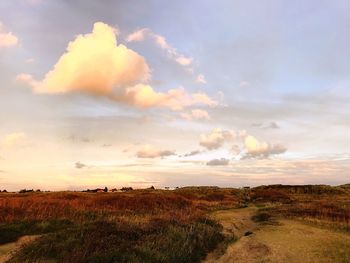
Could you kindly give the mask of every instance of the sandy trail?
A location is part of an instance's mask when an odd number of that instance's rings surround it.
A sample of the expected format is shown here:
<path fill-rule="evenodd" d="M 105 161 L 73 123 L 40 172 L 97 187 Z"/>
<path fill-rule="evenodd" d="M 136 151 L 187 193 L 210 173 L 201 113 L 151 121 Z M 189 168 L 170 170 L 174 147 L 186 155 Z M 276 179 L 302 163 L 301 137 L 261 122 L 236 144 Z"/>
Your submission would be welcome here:
<path fill-rule="evenodd" d="M 33 241 L 39 237 L 39 235 L 33 235 L 29 236 L 26 236 L 20 237 L 17 241 L 9 243 L 2 245 L 0 245 L 0 263 L 4 263 L 8 261 L 11 257 L 11 255 L 15 253 L 24 245 L 29 243 Z"/>
<path fill-rule="evenodd" d="M 225 236 L 229 237 L 233 237 L 236 239 L 241 240 L 244 236 L 247 231 L 254 231 L 257 226 L 257 224 L 250 219 L 256 213 L 257 209 L 256 207 L 246 207 L 246 208 L 223 210 L 217 211 L 212 214 L 211 217 L 218 222 L 223 226 L 223 232 Z M 221 260 L 225 258 L 220 257 L 220 251 L 216 250 L 208 255 L 204 262 L 207 263 L 222 262 L 226 262 Z M 228 250 L 234 245 L 230 245 L 224 255 L 226 255 Z M 232 244 L 236 244 L 236 242 Z"/>
<path fill-rule="evenodd" d="M 320 262 L 350 262 L 350 234 L 348 233 L 314 226 L 298 220 L 279 220 L 278 224 L 255 224 L 250 218 L 258 209 L 249 206 L 248 208 L 219 211 L 213 214 L 213 218 L 222 224 L 226 235 L 233 234 L 239 239 L 229 245 L 224 253 L 220 255 L 216 252 L 210 253 L 204 262 L 207 263 L 220 262 L 218 263 L 236 262 L 240 263 L 259 262 L 293 262 L 297 263 Z M 253 231 L 252 235 L 244 236 L 245 231 Z"/>

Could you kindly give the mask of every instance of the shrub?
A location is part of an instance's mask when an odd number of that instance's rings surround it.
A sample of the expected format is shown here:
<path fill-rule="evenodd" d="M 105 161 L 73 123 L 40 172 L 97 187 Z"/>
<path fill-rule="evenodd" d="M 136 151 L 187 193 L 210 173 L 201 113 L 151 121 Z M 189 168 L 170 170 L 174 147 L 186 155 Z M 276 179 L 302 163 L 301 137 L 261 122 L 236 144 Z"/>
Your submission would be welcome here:
<path fill-rule="evenodd" d="M 124 222 L 118 222 L 98 221 L 90 223 L 85 223 L 70 229 L 66 229 L 46 235 L 22 249 L 10 262 L 17 262 L 47 260 L 52 260 L 60 262 L 172 262 L 176 263 L 187 262 L 199 262 L 203 259 L 207 252 L 215 248 L 223 239 L 220 226 L 211 221 L 199 219 L 195 221 L 187 224 L 181 224 L 169 221 L 164 224 L 151 224 L 142 225 Z"/>
<path fill-rule="evenodd" d="M 32 221 L 25 220 L 21 221 L 13 222 L 9 224 L 0 224 L 0 244 L 3 244 L 16 241 L 19 237 L 26 235 L 30 235 L 47 233 L 56 231 L 70 226 L 73 224 L 69 221 L 65 220 L 58 220 L 36 221 Z"/>

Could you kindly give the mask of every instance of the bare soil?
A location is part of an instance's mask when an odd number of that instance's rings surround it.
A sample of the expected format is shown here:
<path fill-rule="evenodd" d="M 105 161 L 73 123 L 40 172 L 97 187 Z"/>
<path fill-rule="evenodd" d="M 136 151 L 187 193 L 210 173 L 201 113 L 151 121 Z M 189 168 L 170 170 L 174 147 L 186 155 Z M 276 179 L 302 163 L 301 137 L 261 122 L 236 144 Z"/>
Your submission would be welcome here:
<path fill-rule="evenodd" d="M 237 239 L 229 245 L 224 253 L 219 254 L 218 251 L 209 254 L 204 262 L 208 263 L 219 262 L 243 262 L 247 263 L 254 262 L 293 262 L 297 263 L 320 262 L 350 262 L 350 233 L 312 225 L 299 220 L 291 220 L 281 219 L 272 224 L 260 223 L 256 223 L 251 220 L 251 216 L 258 210 L 254 207 L 219 211 L 212 214 L 213 218 L 222 224 L 226 235 L 234 235 Z M 253 233 L 246 236 L 243 234 L 249 231 Z"/>

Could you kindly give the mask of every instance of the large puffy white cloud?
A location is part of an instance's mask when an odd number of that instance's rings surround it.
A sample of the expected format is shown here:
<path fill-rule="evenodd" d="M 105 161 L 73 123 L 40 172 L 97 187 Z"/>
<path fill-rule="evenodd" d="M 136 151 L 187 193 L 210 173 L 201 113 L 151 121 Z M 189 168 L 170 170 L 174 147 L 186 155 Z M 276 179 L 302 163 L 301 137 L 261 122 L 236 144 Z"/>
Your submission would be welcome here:
<path fill-rule="evenodd" d="M 7 32 L 4 27 L 2 23 L 0 21 L 0 48 L 5 47 L 9 47 L 14 46 L 18 44 L 18 38 L 11 32 Z"/>
<path fill-rule="evenodd" d="M 158 148 L 151 145 L 144 145 L 137 151 L 136 156 L 139 158 L 155 158 L 164 157 L 168 156 L 175 155 L 175 152 L 170 150 L 166 150 L 158 149 Z"/>
<path fill-rule="evenodd" d="M 212 132 L 208 134 L 201 134 L 200 137 L 200 145 L 208 149 L 208 150 L 212 150 L 220 148 L 226 142 L 233 139 L 235 137 L 235 133 L 233 131 L 229 131 L 223 130 L 219 128 L 215 128 L 217 129 L 212 130 Z"/>
<path fill-rule="evenodd" d="M 94 25 L 92 33 L 77 36 L 75 40 L 69 43 L 66 51 L 59 59 L 52 70 L 47 73 L 43 80 L 39 81 L 34 79 L 30 74 L 21 74 L 17 76 L 17 80 L 24 82 L 30 85 L 35 93 L 49 93 L 54 94 L 58 93 L 81 92 L 99 96 L 105 96 L 115 101 L 142 108 L 153 107 L 165 107 L 174 110 L 181 110 L 187 107 L 195 105 L 201 105 L 216 106 L 217 102 L 204 93 L 200 92 L 189 94 L 182 88 L 172 89 L 166 92 L 157 92 L 147 83 L 151 76 L 149 67 L 144 58 L 124 45 L 117 43 L 117 35 L 116 30 L 108 25 L 98 21 Z"/>
<path fill-rule="evenodd" d="M 150 70 L 144 58 L 121 44 L 117 45 L 116 34 L 115 29 L 101 22 L 94 23 L 93 32 L 85 35 L 78 35 L 75 40 L 69 43 L 66 52 L 59 59 L 52 70 L 46 74 L 45 78 L 41 81 L 36 82 L 27 75 L 20 75 L 19 78 L 23 80 L 27 79 L 32 85 L 35 92 L 40 93 L 62 93 L 70 91 L 83 91 L 96 94 L 111 94 L 114 88 L 131 86 L 141 82 L 147 81 L 150 77 Z"/>

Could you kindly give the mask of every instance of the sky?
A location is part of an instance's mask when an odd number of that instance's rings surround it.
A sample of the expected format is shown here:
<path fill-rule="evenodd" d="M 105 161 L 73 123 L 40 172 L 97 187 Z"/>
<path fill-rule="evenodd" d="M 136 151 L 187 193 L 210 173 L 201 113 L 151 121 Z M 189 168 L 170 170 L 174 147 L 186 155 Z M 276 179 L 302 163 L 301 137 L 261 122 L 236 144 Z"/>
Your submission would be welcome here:
<path fill-rule="evenodd" d="M 161 1 L 157 0 L 102 1 L 86 0 L 3 0 L 0 6 L 0 189 L 80 190 L 85 188 L 131 186 L 136 188 L 199 185 L 214 185 L 224 187 L 255 186 L 265 184 L 325 184 L 336 185 L 350 183 L 350 2 L 343 0 L 328 1 L 226 0 Z"/>

